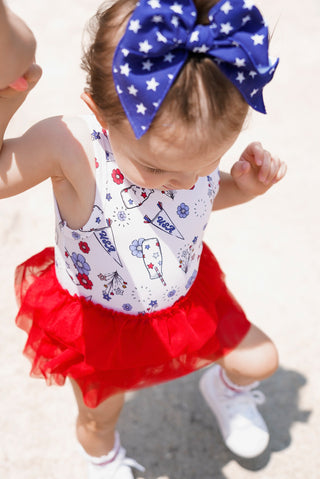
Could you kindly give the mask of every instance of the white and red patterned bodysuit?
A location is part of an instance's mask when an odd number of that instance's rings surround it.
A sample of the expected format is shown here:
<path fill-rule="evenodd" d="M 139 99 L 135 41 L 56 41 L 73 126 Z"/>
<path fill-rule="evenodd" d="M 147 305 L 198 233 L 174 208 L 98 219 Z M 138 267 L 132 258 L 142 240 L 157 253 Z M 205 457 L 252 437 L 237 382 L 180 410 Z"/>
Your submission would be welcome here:
<path fill-rule="evenodd" d="M 148 313 L 169 307 L 188 292 L 197 274 L 202 248 L 203 235 L 210 216 L 213 201 L 219 187 L 219 170 L 214 171 L 211 176 L 200 178 L 191 190 L 162 191 L 138 187 L 125 178 L 115 162 L 106 131 L 102 130 L 94 116 L 86 117 L 93 142 L 96 161 L 96 194 L 92 212 L 86 225 L 77 230 L 70 229 L 61 218 L 56 203 L 56 244 L 55 248 L 56 274 L 61 286 L 72 295 L 82 296 L 107 308 L 131 314 Z"/>

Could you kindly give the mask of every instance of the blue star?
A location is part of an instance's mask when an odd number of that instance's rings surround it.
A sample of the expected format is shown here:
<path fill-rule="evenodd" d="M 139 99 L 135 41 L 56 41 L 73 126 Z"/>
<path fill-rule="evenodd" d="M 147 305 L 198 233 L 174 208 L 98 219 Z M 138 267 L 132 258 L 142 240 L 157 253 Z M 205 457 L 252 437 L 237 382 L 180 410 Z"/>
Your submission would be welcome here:
<path fill-rule="evenodd" d="M 103 298 L 108 301 L 110 301 L 112 299 L 109 294 L 105 291 L 103 291 Z"/>

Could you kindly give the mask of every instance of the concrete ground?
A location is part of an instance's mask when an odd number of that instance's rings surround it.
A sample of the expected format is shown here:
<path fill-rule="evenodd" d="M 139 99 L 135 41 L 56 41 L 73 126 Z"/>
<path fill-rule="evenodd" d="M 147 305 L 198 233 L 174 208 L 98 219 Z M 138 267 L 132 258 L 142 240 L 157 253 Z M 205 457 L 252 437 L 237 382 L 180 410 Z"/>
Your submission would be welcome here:
<path fill-rule="evenodd" d="M 239 140 L 223 161 L 223 167 L 227 170 L 248 142 L 258 139 L 288 162 L 287 177 L 266 195 L 249 204 L 213 214 L 206 238 L 227 274 L 229 285 L 253 321 L 273 338 L 279 349 L 281 365 L 277 373 L 260 387 L 268 399 L 262 409 L 271 432 L 271 440 L 267 452 L 255 460 L 239 460 L 226 449 L 220 438 L 216 423 L 198 391 L 200 372 L 176 381 L 129 396 L 120 424 L 122 440 L 130 455 L 146 466 L 145 479 L 167 478 L 174 479 L 318 479 L 320 475 L 320 374 L 319 286 L 320 274 L 319 187 L 320 165 L 318 156 L 319 88 L 320 64 L 318 50 L 320 42 L 320 3 L 316 0 L 306 0 L 299 4 L 286 0 L 258 2 L 268 20 L 272 30 L 272 54 L 280 56 L 281 62 L 273 82 L 266 89 L 265 98 L 269 114 L 265 116 L 253 114 Z M 0 402 L 0 479 L 40 479 L 85 478 L 84 462 L 77 454 L 74 432 L 75 406 L 70 386 L 46 388 L 43 381 L 28 378 L 29 363 L 21 354 L 26 335 L 13 325 L 16 309 L 12 284 L 15 265 L 54 241 L 52 198 L 50 185 L 46 183 L 27 193 L 0 203 L 1 221 L 0 318 Z M 43 78 L 11 123 L 8 135 L 18 135 L 36 120 L 56 114 L 86 112 L 79 99 L 84 79 L 79 67 L 81 32 L 86 21 L 94 12 L 99 0 L 36 1 L 8 0 L 9 5 L 29 23 L 38 38 L 37 60 L 44 69 Z"/>

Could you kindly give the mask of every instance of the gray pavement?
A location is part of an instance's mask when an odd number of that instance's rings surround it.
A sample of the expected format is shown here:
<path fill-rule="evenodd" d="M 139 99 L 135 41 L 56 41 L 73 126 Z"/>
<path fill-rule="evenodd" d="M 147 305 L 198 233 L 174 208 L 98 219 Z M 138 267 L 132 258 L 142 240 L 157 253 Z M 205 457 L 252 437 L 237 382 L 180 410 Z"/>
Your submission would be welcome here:
<path fill-rule="evenodd" d="M 129 395 L 120 425 L 122 440 L 130 455 L 146 466 L 145 479 L 167 478 L 172 479 L 318 479 L 320 475 L 320 370 L 319 286 L 320 274 L 319 187 L 320 165 L 318 156 L 319 90 L 320 63 L 318 49 L 320 42 L 320 3 L 316 0 L 306 0 L 298 4 L 288 0 L 257 2 L 274 28 L 271 51 L 282 58 L 279 68 L 265 95 L 269 116 L 253 114 L 239 140 L 223 161 L 226 170 L 248 142 L 258 139 L 288 162 L 288 176 L 268 194 L 249 204 L 213 214 L 206 237 L 227 275 L 229 285 L 253 321 L 273 338 L 280 351 L 280 370 L 260 387 L 268 398 L 262 409 L 271 431 L 270 445 L 265 454 L 254 460 L 239 460 L 226 449 L 220 438 L 216 423 L 198 391 L 199 372 L 171 383 Z M 0 338 L 0 401 L 0 479 L 85 479 L 84 463 L 77 453 L 74 431 L 75 406 L 70 386 L 47 388 L 43 381 L 28 378 L 29 363 L 21 354 L 26 335 L 13 325 L 16 309 L 12 285 L 15 265 L 54 241 L 52 198 L 50 184 L 46 183 L 15 198 L 1 201 Z M 51 1 L 9 0 L 8 4 L 26 19 L 38 38 L 37 59 L 45 71 L 42 80 L 11 123 L 8 135 L 20 134 L 35 121 L 51 115 L 86 111 L 79 98 L 85 78 L 79 68 L 80 46 L 83 26 L 100 2 L 96 0 L 59 0 Z"/>

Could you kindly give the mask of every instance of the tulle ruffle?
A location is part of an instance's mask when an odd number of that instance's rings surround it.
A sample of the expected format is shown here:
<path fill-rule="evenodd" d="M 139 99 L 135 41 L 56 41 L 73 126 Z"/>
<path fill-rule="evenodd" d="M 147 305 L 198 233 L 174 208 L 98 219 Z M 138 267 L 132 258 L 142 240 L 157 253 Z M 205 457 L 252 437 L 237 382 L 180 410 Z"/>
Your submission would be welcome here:
<path fill-rule="evenodd" d="M 45 378 L 48 384 L 63 385 L 67 376 L 75 379 L 82 390 L 84 401 L 89 407 L 95 407 L 102 401 L 115 393 L 149 386 L 185 375 L 209 364 L 234 349 L 247 333 L 250 324 L 238 303 L 226 288 L 222 271 L 210 250 L 204 245 L 198 276 L 187 295 L 176 302 L 171 308 L 144 315 L 132 315 L 107 309 L 82 297 L 72 296 L 60 286 L 55 275 L 54 258 L 54 248 L 47 248 L 17 267 L 15 278 L 16 297 L 20 308 L 16 320 L 17 325 L 29 334 L 24 350 L 25 355 L 32 361 L 31 376 Z"/>

